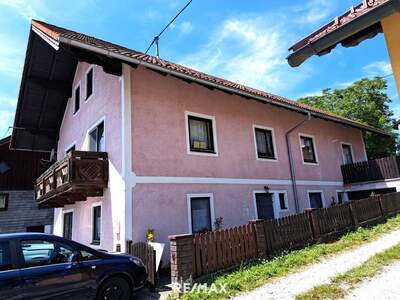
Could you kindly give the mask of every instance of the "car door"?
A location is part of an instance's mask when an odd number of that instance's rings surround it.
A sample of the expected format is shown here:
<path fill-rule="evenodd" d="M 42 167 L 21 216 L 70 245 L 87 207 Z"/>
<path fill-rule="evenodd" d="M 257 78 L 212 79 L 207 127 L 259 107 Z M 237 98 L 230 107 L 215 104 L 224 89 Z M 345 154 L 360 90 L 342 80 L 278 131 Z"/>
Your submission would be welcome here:
<path fill-rule="evenodd" d="M 20 271 L 21 277 L 23 281 L 23 285 L 22 289 L 23 299 L 87 299 L 90 295 L 91 291 L 88 287 L 92 277 L 92 271 L 90 266 L 75 262 L 70 262 L 76 249 L 71 245 L 57 241 L 44 239 L 30 239 L 28 240 L 21 240 L 19 244 L 20 253 L 23 259 L 24 264 Z"/>
<path fill-rule="evenodd" d="M 20 272 L 17 267 L 15 251 L 12 251 L 14 244 L 12 241 L 0 241 L 0 299 L 4 299 L 15 300 L 21 299 L 22 280 L 20 276 Z"/>

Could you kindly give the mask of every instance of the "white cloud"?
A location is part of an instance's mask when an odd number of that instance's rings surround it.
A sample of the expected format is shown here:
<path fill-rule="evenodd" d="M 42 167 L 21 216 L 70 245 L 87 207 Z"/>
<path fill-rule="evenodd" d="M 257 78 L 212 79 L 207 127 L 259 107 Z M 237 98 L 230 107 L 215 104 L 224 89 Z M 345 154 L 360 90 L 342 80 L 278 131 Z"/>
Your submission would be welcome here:
<path fill-rule="evenodd" d="M 0 34 L 0 73 L 8 76 L 9 77 L 18 77 L 21 73 L 25 47 L 23 43 L 19 41 L 8 35 Z"/>
<path fill-rule="evenodd" d="M 364 67 L 363 66 L 363 70 L 366 74 L 366 75 L 371 77 L 376 76 L 386 76 L 392 74 L 392 68 L 390 63 L 385 61 L 377 61 L 369 64 Z"/>
<path fill-rule="evenodd" d="M 179 29 L 182 34 L 187 34 L 193 31 L 194 26 L 191 22 L 187 21 L 185 21 L 179 24 Z"/>
<path fill-rule="evenodd" d="M 10 107 L 14 108 L 16 106 L 17 100 L 18 99 L 8 96 L 9 95 L 0 94 L 0 108 L 3 107 Z"/>
<path fill-rule="evenodd" d="M 292 7 L 293 11 L 298 15 L 296 22 L 304 24 L 314 24 L 322 21 L 326 21 L 328 16 L 331 14 L 335 7 L 335 1 L 329 0 L 310 0 L 302 3 L 302 5 Z"/>
<path fill-rule="evenodd" d="M 199 51 L 189 55 L 181 59 L 180 63 L 201 71 L 219 76 L 237 82 L 276 93 L 281 93 L 292 87 L 309 75 L 309 70 L 305 66 L 301 72 L 295 71 L 289 67 L 286 61 L 287 52 L 290 29 L 284 20 L 284 16 L 281 17 L 274 14 L 275 18 L 272 19 L 267 16 L 259 17 L 234 18 L 225 20 L 210 37 L 209 42 L 202 46 Z M 281 19 L 281 23 L 275 21 Z"/>
<path fill-rule="evenodd" d="M 43 1 L 41 0 L 0 0 L 0 6 L 5 6 L 10 8 L 14 10 L 22 17 L 29 21 L 32 19 L 41 19 L 40 15 L 38 11 L 37 7 L 42 7 Z"/>

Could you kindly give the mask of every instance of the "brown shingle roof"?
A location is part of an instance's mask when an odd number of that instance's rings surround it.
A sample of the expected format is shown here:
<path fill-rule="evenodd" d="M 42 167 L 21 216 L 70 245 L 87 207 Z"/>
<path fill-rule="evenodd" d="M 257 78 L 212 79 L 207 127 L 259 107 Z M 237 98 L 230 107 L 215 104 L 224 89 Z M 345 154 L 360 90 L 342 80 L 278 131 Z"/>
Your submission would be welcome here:
<path fill-rule="evenodd" d="M 311 43 L 323 37 L 332 32 L 353 21 L 363 15 L 374 10 L 387 2 L 391 0 L 363 0 L 363 2 L 356 6 L 352 6 L 350 9 L 340 16 L 337 17 L 332 21 L 311 34 L 295 44 L 288 49 L 295 51 L 306 45 Z"/>
<path fill-rule="evenodd" d="M 190 77 L 194 79 L 199 79 L 206 83 L 215 84 L 219 86 L 228 88 L 251 95 L 263 98 L 263 101 L 306 113 L 309 112 L 317 117 L 334 121 L 378 133 L 388 135 L 385 131 L 364 124 L 332 113 L 323 111 L 295 101 L 240 84 L 200 72 L 184 66 L 177 64 L 118 45 L 99 39 L 80 33 L 32 19 L 32 26 L 44 33 L 50 38 L 61 43 L 65 40 L 78 42 L 112 53 L 120 55 L 127 58 L 132 58 L 138 61 L 152 65 Z"/>

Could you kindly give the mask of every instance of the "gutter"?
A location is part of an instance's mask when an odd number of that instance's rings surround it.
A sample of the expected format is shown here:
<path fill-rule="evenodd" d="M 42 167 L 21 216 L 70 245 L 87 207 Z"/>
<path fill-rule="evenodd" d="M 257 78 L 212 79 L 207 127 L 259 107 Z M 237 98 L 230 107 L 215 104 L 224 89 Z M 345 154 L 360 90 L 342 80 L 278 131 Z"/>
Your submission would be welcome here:
<path fill-rule="evenodd" d="M 67 38 L 63 36 L 60 36 L 59 43 L 63 43 L 67 45 L 83 49 L 92 52 L 103 55 L 107 57 L 139 65 L 180 78 L 192 81 L 203 85 L 210 86 L 214 88 L 245 97 L 250 98 L 281 107 L 307 115 L 310 114 L 314 117 L 332 121 L 341 124 L 345 124 L 357 128 L 383 135 L 389 136 L 391 135 L 384 131 L 362 124 L 354 124 L 354 122 L 343 120 L 338 120 L 335 118 L 330 116 L 300 108 L 263 97 L 239 90 L 198 78 L 159 66 L 134 58 L 130 57 L 107 50 L 102 49 L 85 43 Z"/>
<path fill-rule="evenodd" d="M 296 213 L 300 213 L 299 201 L 298 196 L 297 190 L 296 177 L 294 163 L 291 149 L 291 145 L 289 135 L 295 130 L 300 127 L 305 123 L 311 120 L 311 113 L 308 113 L 306 118 L 287 131 L 285 134 L 289 162 L 290 174 L 292 183 L 293 195 L 295 203 L 295 205 Z"/>
<path fill-rule="evenodd" d="M 369 27 L 370 26 L 379 22 L 384 18 L 396 12 L 400 11 L 400 0 L 389 0 L 387 3 L 383 4 L 379 7 L 364 14 L 319 39 L 314 42 L 309 43 L 296 50 L 287 57 L 288 62 L 291 67 L 296 67 L 301 65 L 302 63 L 315 54 L 319 55 L 325 50 L 335 46 L 343 40 Z M 292 50 L 293 48 L 288 49 Z"/>

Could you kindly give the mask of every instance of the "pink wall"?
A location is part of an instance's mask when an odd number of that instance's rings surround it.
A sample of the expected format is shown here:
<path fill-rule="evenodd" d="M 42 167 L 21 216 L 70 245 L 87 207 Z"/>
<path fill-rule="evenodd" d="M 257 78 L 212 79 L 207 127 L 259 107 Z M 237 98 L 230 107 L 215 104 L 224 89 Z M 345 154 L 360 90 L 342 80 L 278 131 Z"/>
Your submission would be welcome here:
<path fill-rule="evenodd" d="M 92 66 L 86 63 L 79 63 L 76 72 L 73 86 L 73 90 L 80 82 L 81 88 L 81 98 L 79 111 L 74 115 L 74 105 L 73 98 L 69 99 L 60 131 L 60 138 L 58 144 L 58 159 L 62 159 L 65 154 L 65 150 L 76 142 L 76 150 L 88 150 L 87 135 L 88 131 L 102 119 L 104 119 L 105 125 L 105 147 L 109 156 L 110 182 L 121 172 L 121 155 L 121 88 L 119 78 L 108 74 L 104 73 L 101 67 L 94 65 L 94 77 L 93 94 L 86 102 L 86 72 Z M 55 230 L 55 234 L 62 234 L 61 210 L 74 209 L 73 224 L 73 239 L 79 242 L 90 244 L 92 237 L 92 221 L 91 217 L 92 211 L 92 203 L 102 202 L 102 238 L 100 248 L 104 248 L 110 250 L 115 249 L 115 238 L 119 220 L 115 220 L 114 214 L 122 214 L 112 211 L 116 208 L 112 205 L 110 188 L 104 190 L 104 197 L 88 198 L 86 202 L 81 202 L 74 205 L 67 206 L 62 209 L 56 209 L 55 214 L 56 223 Z"/>
<path fill-rule="evenodd" d="M 140 68 L 134 72 L 132 87 L 133 91 L 133 169 L 137 175 L 150 176 L 197 176 L 233 178 L 261 178 L 290 179 L 285 140 L 285 132 L 304 118 L 304 116 L 290 111 L 227 94 L 216 90 L 212 91 L 194 83 L 190 84 L 170 76 L 163 76 L 157 73 Z M 352 143 L 356 161 L 365 159 L 360 131 L 351 127 L 341 125 L 336 123 L 313 119 L 298 130 L 292 133 L 291 138 L 297 175 L 297 179 L 318 180 L 342 180 L 340 169 L 342 162 L 341 142 Z M 219 153 L 218 157 L 187 155 L 185 111 L 205 114 L 214 116 L 216 120 L 217 140 Z M 253 131 L 253 124 L 274 128 L 279 162 L 260 161 L 256 159 Z M 314 135 L 319 159 L 319 166 L 302 165 L 298 132 Z"/>

